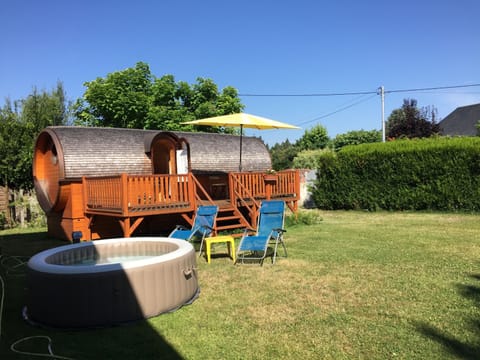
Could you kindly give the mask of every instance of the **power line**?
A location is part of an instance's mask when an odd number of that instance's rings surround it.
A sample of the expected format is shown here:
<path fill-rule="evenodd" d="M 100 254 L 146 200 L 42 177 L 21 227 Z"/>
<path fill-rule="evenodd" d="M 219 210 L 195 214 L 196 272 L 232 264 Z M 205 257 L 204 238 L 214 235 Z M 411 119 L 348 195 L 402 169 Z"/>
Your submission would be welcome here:
<path fill-rule="evenodd" d="M 480 84 L 472 84 L 468 85 L 463 85 L 445 86 L 439 87 L 419 88 L 410 89 L 392 90 L 387 90 L 383 91 L 386 93 L 390 93 L 411 92 L 415 92 L 426 91 L 437 90 L 452 89 L 459 88 L 476 87 L 480 86 Z"/>
<path fill-rule="evenodd" d="M 319 97 L 342 96 L 365 95 L 372 94 L 376 94 L 376 91 L 362 91 L 360 92 L 352 92 L 330 93 L 319 93 L 291 94 L 248 94 L 250 93 L 243 94 L 239 94 L 239 96 L 244 97 Z"/>
<path fill-rule="evenodd" d="M 384 95 L 390 93 L 405 93 L 410 92 L 433 91 L 464 88 L 475 87 L 480 87 L 480 83 L 475 83 L 475 84 L 429 87 L 421 88 L 403 89 L 385 90 L 383 85 L 374 91 L 345 92 L 327 93 L 317 93 L 295 94 L 239 94 L 240 97 L 316 97 L 350 96 L 356 95 L 363 99 L 354 102 L 346 106 L 343 106 L 332 112 L 314 118 L 310 120 L 299 123 L 298 125 L 303 125 L 320 120 L 340 112 L 367 101 L 380 94 L 382 101 L 382 138 L 385 142 L 385 131 L 384 108 Z M 370 96 L 364 99 L 364 95 L 372 95 Z"/>
<path fill-rule="evenodd" d="M 373 95 L 363 99 L 357 101 L 346 106 L 340 108 L 329 113 L 319 116 L 315 118 L 298 124 L 299 126 L 304 125 L 310 123 L 314 121 L 317 121 L 335 114 L 350 108 L 359 104 L 367 101 L 371 99 L 377 95 L 376 91 Z"/>
<path fill-rule="evenodd" d="M 315 93 L 293 94 L 280 93 L 278 94 L 259 94 L 251 93 L 239 94 L 239 96 L 244 97 L 323 97 L 344 96 L 361 95 L 378 94 L 378 90 L 373 91 L 344 92 L 324 93 Z M 384 93 L 386 93 L 418 92 L 425 91 L 440 90 L 461 88 L 474 87 L 480 87 L 480 83 L 475 84 L 446 86 L 432 87 L 421 88 L 403 89 L 385 90 Z"/>

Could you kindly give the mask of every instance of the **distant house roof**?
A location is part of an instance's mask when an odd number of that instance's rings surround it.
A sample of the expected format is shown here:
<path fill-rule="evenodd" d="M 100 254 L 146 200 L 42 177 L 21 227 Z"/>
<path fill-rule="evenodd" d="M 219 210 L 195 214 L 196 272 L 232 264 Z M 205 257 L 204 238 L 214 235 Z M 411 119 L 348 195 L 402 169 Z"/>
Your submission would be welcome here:
<path fill-rule="evenodd" d="M 439 125 L 442 129 L 443 135 L 447 135 L 476 136 L 478 133 L 476 126 L 480 119 L 480 104 L 474 104 L 467 106 L 459 107 L 457 108 L 440 122 Z"/>

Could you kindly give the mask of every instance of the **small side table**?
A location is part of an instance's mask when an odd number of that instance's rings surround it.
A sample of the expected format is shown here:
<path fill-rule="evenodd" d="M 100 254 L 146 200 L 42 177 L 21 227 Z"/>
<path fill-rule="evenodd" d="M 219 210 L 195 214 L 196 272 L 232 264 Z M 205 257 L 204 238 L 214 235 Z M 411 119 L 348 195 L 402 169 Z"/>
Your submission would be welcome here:
<path fill-rule="evenodd" d="M 235 254 L 235 244 L 234 239 L 232 236 L 224 235 L 226 236 L 221 235 L 223 236 L 218 236 L 205 238 L 206 255 L 207 259 L 207 263 L 209 263 L 210 265 L 211 259 L 211 244 L 214 243 L 227 243 L 229 257 L 230 256 L 235 264 L 236 259 Z"/>

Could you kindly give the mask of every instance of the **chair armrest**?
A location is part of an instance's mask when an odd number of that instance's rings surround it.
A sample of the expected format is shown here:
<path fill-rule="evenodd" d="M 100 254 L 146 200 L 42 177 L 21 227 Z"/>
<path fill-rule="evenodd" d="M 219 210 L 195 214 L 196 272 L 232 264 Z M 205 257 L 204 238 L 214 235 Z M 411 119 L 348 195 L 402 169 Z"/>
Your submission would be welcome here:
<path fill-rule="evenodd" d="M 244 228 L 244 236 L 251 235 L 251 234 L 255 234 L 256 232 L 256 230 L 252 228 L 248 227 Z"/>
<path fill-rule="evenodd" d="M 276 228 L 271 230 L 278 232 L 279 233 L 284 233 L 288 231 L 285 229 L 280 228 Z"/>
<path fill-rule="evenodd" d="M 175 230 L 189 230 L 189 229 L 182 225 L 176 225 Z"/>

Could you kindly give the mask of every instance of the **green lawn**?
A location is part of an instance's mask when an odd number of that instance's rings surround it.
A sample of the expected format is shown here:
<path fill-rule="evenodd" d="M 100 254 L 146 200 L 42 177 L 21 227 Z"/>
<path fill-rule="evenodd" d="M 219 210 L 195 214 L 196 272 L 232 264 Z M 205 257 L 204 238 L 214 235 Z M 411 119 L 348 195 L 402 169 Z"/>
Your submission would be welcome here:
<path fill-rule="evenodd" d="M 0 338 L 0 359 L 27 359 L 8 350 L 13 342 L 25 336 L 44 335 L 52 337 L 54 354 L 78 359 L 363 359 L 476 359 L 480 351 L 480 215 L 451 214 L 368 212 L 322 212 L 319 224 L 290 226 L 285 236 L 290 257 L 278 260 L 273 267 L 267 259 L 264 266 L 234 265 L 227 257 L 215 257 L 209 266 L 203 258 L 198 260 L 201 295 L 193 304 L 137 324 L 100 329 L 64 331 L 33 327 L 22 320 L 21 313 L 25 297 L 23 268 L 11 268 L 12 260 L 5 261 L 0 273 L 5 281 L 5 296 Z M 42 228 L 37 233 L 0 232 L 0 245 L 3 255 L 29 256 L 45 248 L 62 243 L 47 238 Z M 17 347 L 29 351 L 47 352 L 46 341 L 36 339 Z"/>

